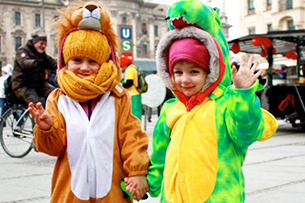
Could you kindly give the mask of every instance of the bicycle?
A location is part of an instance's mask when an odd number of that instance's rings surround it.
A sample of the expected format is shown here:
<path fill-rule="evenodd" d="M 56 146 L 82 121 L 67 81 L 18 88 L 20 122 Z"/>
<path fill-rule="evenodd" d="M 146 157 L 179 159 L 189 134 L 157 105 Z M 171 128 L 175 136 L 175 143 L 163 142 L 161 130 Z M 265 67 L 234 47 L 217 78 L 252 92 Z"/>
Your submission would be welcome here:
<path fill-rule="evenodd" d="M 17 104 L 12 104 L 9 108 L 3 115 L 1 118 L 0 129 L 0 133 L 1 143 L 2 147 L 7 154 L 12 157 L 17 158 L 21 158 L 25 156 L 34 148 L 33 139 L 33 134 L 34 120 L 28 109 L 27 109 L 25 105 Z"/>

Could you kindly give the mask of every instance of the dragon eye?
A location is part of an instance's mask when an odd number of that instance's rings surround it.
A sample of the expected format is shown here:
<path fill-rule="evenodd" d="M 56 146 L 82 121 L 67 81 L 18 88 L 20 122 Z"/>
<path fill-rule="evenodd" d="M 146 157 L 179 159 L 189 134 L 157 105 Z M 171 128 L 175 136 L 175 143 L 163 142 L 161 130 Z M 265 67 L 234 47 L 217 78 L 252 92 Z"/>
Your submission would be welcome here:
<path fill-rule="evenodd" d="M 186 15 L 187 14 L 185 10 L 184 14 Z"/>
<path fill-rule="evenodd" d="M 169 20 L 170 18 L 171 17 L 166 17 L 165 20 Z"/>

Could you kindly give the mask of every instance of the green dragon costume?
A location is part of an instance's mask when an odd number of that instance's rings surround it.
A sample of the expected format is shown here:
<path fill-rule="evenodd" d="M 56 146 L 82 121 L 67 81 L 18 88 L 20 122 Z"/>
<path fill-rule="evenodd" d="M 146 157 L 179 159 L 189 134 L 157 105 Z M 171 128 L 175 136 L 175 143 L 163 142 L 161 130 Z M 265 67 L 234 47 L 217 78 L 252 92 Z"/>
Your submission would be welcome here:
<path fill-rule="evenodd" d="M 166 102 L 163 107 L 158 121 L 155 126 L 153 137 L 153 150 L 150 161 L 149 172 L 147 177 L 151 196 L 156 198 L 161 192 L 161 202 L 186 203 L 197 203 L 201 202 L 214 203 L 233 203 L 244 202 L 245 197 L 244 190 L 244 181 L 242 167 L 248 147 L 255 141 L 267 139 L 273 135 L 277 128 L 277 122 L 271 114 L 260 108 L 259 98 L 254 95 L 259 86 L 257 81 L 248 89 L 238 89 L 231 85 L 231 74 L 229 62 L 229 48 L 221 29 L 221 25 L 217 11 L 197 0 L 183 1 L 173 4 L 167 12 L 170 31 L 164 35 L 157 47 L 157 63 L 158 73 L 165 83 L 167 87 L 174 91 L 177 97 Z M 168 69 L 168 49 L 174 41 L 183 38 L 195 38 L 206 46 L 210 56 L 210 72 L 200 93 L 188 98 L 174 88 Z M 191 49 L 193 47 L 185 47 Z"/>

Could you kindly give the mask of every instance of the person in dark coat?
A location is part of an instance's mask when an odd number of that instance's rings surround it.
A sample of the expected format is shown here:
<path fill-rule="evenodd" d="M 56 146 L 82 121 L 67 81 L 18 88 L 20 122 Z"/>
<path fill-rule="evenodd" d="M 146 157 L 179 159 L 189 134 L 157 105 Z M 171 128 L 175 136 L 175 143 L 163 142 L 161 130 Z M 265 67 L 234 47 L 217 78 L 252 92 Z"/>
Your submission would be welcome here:
<path fill-rule="evenodd" d="M 46 98 L 53 89 L 55 89 L 56 83 L 56 74 L 57 64 L 56 60 L 46 54 L 45 50 L 47 45 L 47 38 L 45 34 L 41 33 L 32 35 L 32 39 L 28 40 L 25 46 L 19 47 L 17 51 L 14 63 L 14 67 L 12 75 L 12 88 L 17 97 L 27 103 L 33 102 L 35 103 L 39 102 L 43 102 L 41 98 Z"/>

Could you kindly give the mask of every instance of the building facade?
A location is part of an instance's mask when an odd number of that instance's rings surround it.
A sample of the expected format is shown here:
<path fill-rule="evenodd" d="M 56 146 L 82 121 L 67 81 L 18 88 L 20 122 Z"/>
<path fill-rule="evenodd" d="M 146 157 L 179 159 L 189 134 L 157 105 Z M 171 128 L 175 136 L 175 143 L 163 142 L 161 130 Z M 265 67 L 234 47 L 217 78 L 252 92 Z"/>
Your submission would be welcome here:
<path fill-rule="evenodd" d="M 245 1 L 243 0 L 239 0 L 240 10 L 240 36 L 244 36 L 250 34 L 262 34 L 272 30 L 290 30 L 305 29 L 305 0 L 249 0 Z"/>
<path fill-rule="evenodd" d="M 1 67 L 8 63 L 13 64 L 16 49 L 20 46 L 25 44 L 27 40 L 31 38 L 31 34 L 38 32 L 43 30 L 43 26 L 42 3 L 37 1 L 6 0 L 0 0 L 0 8 L 2 12 L 0 14 L 0 63 Z M 51 24 L 57 16 L 56 9 L 64 6 L 63 2 L 59 1 L 49 0 L 50 1 L 45 0 L 46 2 L 44 11 L 45 13 L 45 30 L 47 34 L 48 38 L 48 44 L 47 51 L 49 55 L 55 56 L 55 34 L 54 29 L 51 28 Z"/>
<path fill-rule="evenodd" d="M 31 0 L 0 0 L 0 8 L 2 12 L 0 14 L 0 67 L 8 63 L 13 64 L 16 50 L 19 46 L 26 44 L 27 40 L 31 38 L 31 34 L 44 30 L 46 32 L 48 39 L 47 53 L 57 59 L 58 51 L 56 44 L 56 33 L 52 24 L 58 16 L 57 10 L 74 3 L 79 2 L 78 0 L 39 0 L 35 1 Z M 104 0 L 96 2 L 102 3 L 107 6 L 110 12 L 114 28 L 119 37 L 119 25 L 128 25 L 132 27 L 133 45 L 133 54 L 135 58 L 142 58 L 153 59 L 155 56 L 155 50 L 160 38 L 168 31 L 166 23 L 165 17 L 168 6 L 155 4 L 141 0 Z"/>
<path fill-rule="evenodd" d="M 305 1 L 303 0 L 239 0 L 240 26 L 240 30 L 239 35 L 240 37 L 252 34 L 264 34 L 269 31 L 282 30 L 292 30 L 305 29 Z M 284 64 L 288 66 L 292 66 L 296 65 L 296 60 L 288 59 L 282 56 L 274 56 L 274 64 Z M 268 63 L 264 58 L 258 57 L 261 61 L 261 68 L 268 68 Z"/>

